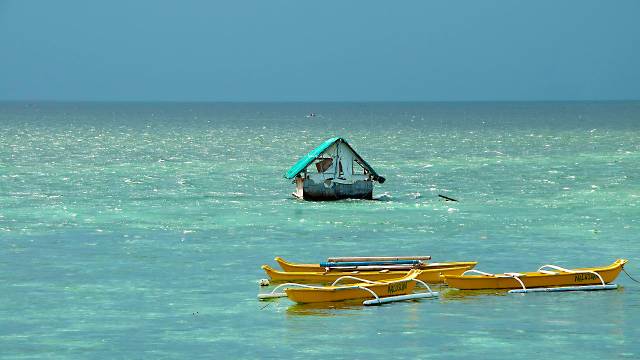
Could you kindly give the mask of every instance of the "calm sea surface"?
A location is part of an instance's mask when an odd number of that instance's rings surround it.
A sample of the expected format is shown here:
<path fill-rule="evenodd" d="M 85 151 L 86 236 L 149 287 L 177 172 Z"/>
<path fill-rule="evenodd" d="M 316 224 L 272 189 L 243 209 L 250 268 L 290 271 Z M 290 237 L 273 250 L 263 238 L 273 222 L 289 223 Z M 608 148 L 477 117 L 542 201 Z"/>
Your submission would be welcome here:
<path fill-rule="evenodd" d="M 640 359 L 640 286 L 622 273 L 618 279 L 620 291 L 513 295 L 502 292 L 459 292 L 443 289 L 441 299 L 363 308 L 355 305 L 300 306 L 283 299 L 269 304 L 256 301 L 262 264 L 272 264 L 274 255 L 301 262 L 317 262 L 329 256 L 429 254 L 436 261 L 479 261 L 478 269 L 490 272 L 532 271 L 547 263 L 570 267 L 605 265 L 620 257 L 630 259 L 626 271 L 640 279 L 640 102 L 580 103 L 336 103 L 309 104 L 103 103 L 0 103 L 0 358 L 185 359 L 287 358 L 608 359 Z M 281 175 L 304 154 L 331 136 L 343 136 L 388 181 L 374 188 L 375 201 L 301 202 L 290 197 L 294 186 Z M 438 193 L 458 199 L 456 203 L 440 201 Z"/>

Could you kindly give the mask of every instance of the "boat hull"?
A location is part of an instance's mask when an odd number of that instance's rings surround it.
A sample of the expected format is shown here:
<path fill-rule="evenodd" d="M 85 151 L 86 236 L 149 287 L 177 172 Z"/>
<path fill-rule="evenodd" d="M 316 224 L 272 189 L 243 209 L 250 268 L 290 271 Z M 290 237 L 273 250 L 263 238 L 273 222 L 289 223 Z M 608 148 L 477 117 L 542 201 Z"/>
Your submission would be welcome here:
<path fill-rule="evenodd" d="M 522 282 L 526 288 L 593 285 L 601 284 L 600 278 L 594 274 L 590 273 L 570 273 L 557 271 L 556 274 L 550 274 L 539 272 L 527 272 L 518 277 Z M 449 287 L 464 290 L 497 289 L 521 289 L 522 285 L 518 280 L 505 274 L 491 275 L 493 276 L 481 275 L 445 275 L 445 282 Z M 601 276 L 605 283 L 613 282 L 619 274 L 627 260 L 621 259 L 617 259 L 613 264 L 603 267 L 572 269 L 574 271 L 591 271 L 595 272 Z"/>
<path fill-rule="evenodd" d="M 292 263 L 287 261 L 280 257 L 276 257 L 274 260 L 278 263 L 282 270 L 292 272 L 315 272 L 324 271 L 324 268 L 321 268 L 319 264 L 296 263 Z"/>
<path fill-rule="evenodd" d="M 406 295 L 412 293 L 417 283 L 411 278 L 401 280 L 397 280 L 391 283 L 373 284 L 362 283 L 346 286 L 330 286 L 316 289 L 302 288 L 291 288 L 284 290 L 289 299 L 298 303 L 313 303 L 372 299 L 376 298 L 370 292 L 361 288 L 356 288 L 355 286 L 365 287 L 373 292 L 380 298 L 399 295 Z"/>
<path fill-rule="evenodd" d="M 277 271 L 264 264 L 262 268 L 270 279 L 274 282 L 290 282 L 313 283 L 330 283 L 344 276 L 352 276 L 372 281 L 386 280 L 400 278 L 408 274 L 409 270 L 399 271 L 353 271 L 345 272 L 341 271 L 319 272 L 295 272 Z M 428 269 L 421 270 L 416 279 L 429 283 L 443 283 L 445 275 L 460 275 L 466 271 L 474 267 L 476 263 L 468 263 L 463 266 L 457 266 Z"/>
<path fill-rule="evenodd" d="M 373 182 L 371 181 L 358 180 L 352 183 L 346 184 L 330 181 L 317 183 L 308 178 L 304 180 L 302 194 L 304 200 L 320 201 L 348 199 L 364 199 L 371 200 L 373 191 Z"/>
<path fill-rule="evenodd" d="M 289 262 L 280 257 L 276 257 L 275 260 L 282 269 L 287 272 L 325 272 L 326 268 L 320 266 L 320 264 L 311 264 L 295 263 Z M 441 263 L 428 263 L 419 268 L 425 270 L 436 269 L 458 267 L 469 267 L 470 270 L 477 265 L 477 262 L 445 262 Z M 389 270 L 392 270 L 392 267 L 389 267 Z M 357 270 L 355 267 L 353 270 Z M 353 271 L 350 268 L 349 271 Z M 405 271 L 408 269 L 404 269 Z"/>

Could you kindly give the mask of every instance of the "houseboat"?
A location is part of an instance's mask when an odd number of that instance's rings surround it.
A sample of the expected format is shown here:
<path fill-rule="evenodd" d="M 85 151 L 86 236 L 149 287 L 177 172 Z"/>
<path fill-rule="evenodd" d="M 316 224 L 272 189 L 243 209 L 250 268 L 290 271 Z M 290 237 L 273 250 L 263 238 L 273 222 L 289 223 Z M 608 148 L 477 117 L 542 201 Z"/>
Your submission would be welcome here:
<path fill-rule="evenodd" d="M 351 198 L 362 199 L 372 199 L 373 189 L 373 182 L 384 183 L 385 178 L 379 175 L 349 144 L 344 138 L 336 137 L 327 140 L 307 154 L 289 169 L 283 176 L 288 179 L 292 179 L 296 186 L 296 190 L 291 194 L 297 198 L 307 200 L 335 200 Z"/>

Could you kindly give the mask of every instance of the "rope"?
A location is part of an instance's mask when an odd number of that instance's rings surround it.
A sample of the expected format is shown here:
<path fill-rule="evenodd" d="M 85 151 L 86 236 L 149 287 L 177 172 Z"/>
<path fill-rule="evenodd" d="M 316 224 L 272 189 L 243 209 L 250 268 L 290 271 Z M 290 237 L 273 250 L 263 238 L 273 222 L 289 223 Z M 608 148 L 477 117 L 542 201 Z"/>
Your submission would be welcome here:
<path fill-rule="evenodd" d="M 640 281 L 639 281 L 635 279 L 623 268 L 622 269 L 629 278 L 635 282 L 640 283 Z"/>

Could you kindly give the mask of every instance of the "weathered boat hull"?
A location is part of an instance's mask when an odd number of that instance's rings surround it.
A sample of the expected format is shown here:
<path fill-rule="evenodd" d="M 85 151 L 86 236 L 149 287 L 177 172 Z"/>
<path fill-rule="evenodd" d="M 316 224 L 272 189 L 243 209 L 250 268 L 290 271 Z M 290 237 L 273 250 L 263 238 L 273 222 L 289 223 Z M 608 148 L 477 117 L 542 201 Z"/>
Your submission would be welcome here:
<path fill-rule="evenodd" d="M 345 184 L 328 180 L 324 182 L 316 182 L 308 178 L 304 180 L 302 187 L 302 195 L 304 200 L 320 201 L 329 200 L 352 199 L 364 199 L 371 200 L 373 191 L 373 182 L 371 181 L 358 180 L 351 184 Z"/>
<path fill-rule="evenodd" d="M 293 195 L 298 198 L 306 200 L 334 200 L 354 198 L 359 199 L 372 199 L 373 182 L 377 181 L 381 184 L 385 182 L 385 178 L 379 175 L 347 142 L 343 137 L 333 137 L 325 141 L 320 145 L 312 150 L 294 164 L 283 176 L 287 179 L 295 179 L 296 189 Z"/>
<path fill-rule="evenodd" d="M 280 257 L 274 259 L 283 270 L 289 272 L 325 272 L 326 269 L 318 264 L 313 264 L 295 263 L 289 262 Z M 419 268 L 425 270 L 458 267 L 468 267 L 468 269 L 474 268 L 477 264 L 477 262 L 444 262 L 440 263 L 427 263 Z M 352 269 L 347 269 L 350 271 L 359 270 L 357 267 Z M 389 266 L 388 269 L 393 270 L 393 266 Z M 340 271 L 338 268 L 334 271 Z M 409 269 L 402 269 L 406 271 Z"/>
<path fill-rule="evenodd" d="M 316 283 L 321 284 L 330 283 L 344 276 L 354 276 L 365 280 L 376 281 L 401 278 L 409 273 L 409 270 L 399 271 L 346 271 L 314 272 L 294 272 L 278 271 L 273 269 L 267 265 L 263 265 L 262 268 L 270 279 L 274 282 L 287 282 Z M 436 268 L 425 270 L 421 270 L 416 279 L 429 283 L 443 283 L 445 275 L 460 275 L 466 271 L 474 267 L 476 263 L 470 263 L 465 266 Z M 345 280 L 345 282 L 358 282 L 354 281 Z"/>
<path fill-rule="evenodd" d="M 526 288 L 552 287 L 578 285 L 587 285 L 602 284 L 600 278 L 594 274 L 585 272 L 581 273 L 558 272 L 554 274 L 540 272 L 528 272 L 519 274 L 518 279 L 522 281 L 522 285 L 517 279 L 506 274 L 496 274 L 491 276 L 485 275 L 445 275 L 445 282 L 449 287 L 464 290 L 495 289 L 521 289 L 523 283 Z M 600 275 L 605 283 L 613 282 L 619 274 L 627 260 L 623 259 L 618 259 L 613 264 L 603 267 L 586 268 L 572 269 L 572 271 L 591 271 Z"/>

